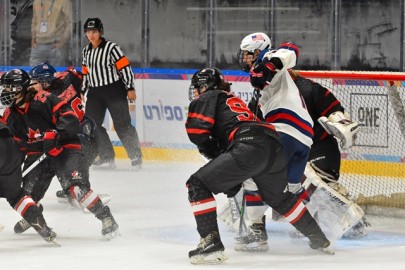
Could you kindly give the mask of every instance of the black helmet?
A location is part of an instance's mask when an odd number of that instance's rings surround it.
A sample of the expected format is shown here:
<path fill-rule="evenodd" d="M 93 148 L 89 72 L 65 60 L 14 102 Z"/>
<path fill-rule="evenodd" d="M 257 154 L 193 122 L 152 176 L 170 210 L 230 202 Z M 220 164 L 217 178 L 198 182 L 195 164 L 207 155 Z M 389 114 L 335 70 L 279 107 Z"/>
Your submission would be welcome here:
<path fill-rule="evenodd" d="M 189 97 L 190 101 L 195 99 L 197 95 L 201 95 L 201 87 L 205 86 L 206 87 L 205 91 L 208 90 L 220 89 L 218 88 L 222 83 L 224 79 L 224 78 L 220 70 L 219 69 L 214 67 L 215 68 L 205 68 L 200 70 L 195 73 L 194 74 L 191 80 L 191 84 L 189 90 Z M 197 91 L 198 93 L 194 92 Z"/>
<path fill-rule="evenodd" d="M 6 107 L 10 107 L 15 101 L 15 96 L 21 93 L 25 93 L 28 89 L 30 85 L 30 78 L 27 72 L 21 69 L 13 69 L 1 75 L 0 84 L 0 104 Z"/>
<path fill-rule="evenodd" d="M 101 34 L 103 34 L 103 24 L 99 18 L 88 18 L 85 23 L 84 26 L 84 31 L 86 32 L 88 30 L 96 30 L 100 31 Z"/>
<path fill-rule="evenodd" d="M 40 64 L 31 69 L 31 70 L 29 73 L 30 76 L 32 80 L 35 80 L 41 82 L 45 82 L 49 83 L 55 78 L 54 74 L 56 73 L 56 69 L 52 66 L 49 64 L 45 62 L 45 63 Z"/>

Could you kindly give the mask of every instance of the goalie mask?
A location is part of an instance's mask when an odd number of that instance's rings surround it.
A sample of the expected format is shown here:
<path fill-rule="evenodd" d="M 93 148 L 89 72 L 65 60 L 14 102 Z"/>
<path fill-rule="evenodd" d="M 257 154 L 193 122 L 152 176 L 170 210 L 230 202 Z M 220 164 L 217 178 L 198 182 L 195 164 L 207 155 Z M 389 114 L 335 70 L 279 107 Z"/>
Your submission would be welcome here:
<path fill-rule="evenodd" d="M 30 85 L 30 78 L 27 72 L 21 69 L 14 69 L 5 73 L 1 76 L 0 83 L 0 102 L 2 107 L 9 107 L 13 105 L 16 101 L 18 95 L 24 95 L 27 91 Z"/>
<path fill-rule="evenodd" d="M 237 55 L 238 63 L 242 70 L 249 73 L 251 67 L 256 60 L 258 55 L 264 50 L 271 48 L 271 40 L 266 34 L 261 32 L 253 33 L 247 36 L 241 41 L 240 48 Z"/>
<path fill-rule="evenodd" d="M 46 89 L 48 88 L 52 80 L 56 79 L 55 78 L 56 69 L 54 67 L 47 63 L 43 63 L 34 67 L 29 73 L 31 79 L 41 83 L 43 88 Z"/>
<path fill-rule="evenodd" d="M 219 89 L 219 86 L 221 86 L 224 80 L 222 73 L 218 68 L 205 68 L 195 72 L 191 80 L 191 84 L 189 88 L 189 100 L 191 101 L 195 99 L 204 92 L 208 90 L 212 90 Z"/>

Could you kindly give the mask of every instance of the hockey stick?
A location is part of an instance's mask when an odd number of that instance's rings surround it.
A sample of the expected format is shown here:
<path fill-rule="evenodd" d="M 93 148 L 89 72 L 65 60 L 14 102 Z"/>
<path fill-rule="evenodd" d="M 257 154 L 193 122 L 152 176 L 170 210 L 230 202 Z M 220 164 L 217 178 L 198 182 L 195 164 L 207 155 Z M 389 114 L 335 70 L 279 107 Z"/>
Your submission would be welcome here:
<path fill-rule="evenodd" d="M 239 210 L 240 215 L 239 234 L 241 236 L 244 229 L 246 233 L 248 232 L 246 224 L 244 219 L 244 215 L 245 209 L 246 199 L 245 192 L 243 192 L 242 202 L 240 212 Z M 256 121 L 259 108 L 259 100 L 261 96 L 259 88 L 255 88 L 254 91 L 254 95 L 256 98 L 256 102 L 254 110 L 254 119 L 252 120 Z"/>
<path fill-rule="evenodd" d="M 22 177 L 24 177 L 31 171 L 40 163 L 48 156 L 46 154 L 42 154 L 37 160 L 30 165 L 27 169 L 22 172 Z"/>

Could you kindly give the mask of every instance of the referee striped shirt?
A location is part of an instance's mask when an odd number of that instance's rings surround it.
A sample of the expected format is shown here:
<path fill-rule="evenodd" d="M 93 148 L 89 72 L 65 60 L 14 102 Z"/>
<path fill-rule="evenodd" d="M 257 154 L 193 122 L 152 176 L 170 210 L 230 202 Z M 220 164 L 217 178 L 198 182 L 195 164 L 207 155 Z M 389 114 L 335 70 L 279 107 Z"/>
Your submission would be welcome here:
<path fill-rule="evenodd" d="M 124 54 L 118 45 L 110 41 L 106 41 L 103 37 L 99 47 L 93 48 L 91 43 L 82 50 L 82 63 L 83 83 L 82 90 L 85 92 L 90 88 L 109 85 L 122 79 L 127 89 L 135 89 L 135 79 L 129 61 Z"/>

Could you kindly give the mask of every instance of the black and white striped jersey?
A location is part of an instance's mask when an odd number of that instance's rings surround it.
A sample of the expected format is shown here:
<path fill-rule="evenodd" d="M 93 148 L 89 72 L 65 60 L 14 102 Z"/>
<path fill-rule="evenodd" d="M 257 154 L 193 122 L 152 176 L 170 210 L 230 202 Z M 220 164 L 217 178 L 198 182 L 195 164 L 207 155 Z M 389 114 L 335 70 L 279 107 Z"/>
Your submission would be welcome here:
<path fill-rule="evenodd" d="M 90 44 L 83 49 L 82 54 L 82 63 L 83 83 L 82 89 L 85 93 L 90 87 L 97 87 L 109 85 L 121 79 L 124 83 L 127 89 L 135 89 L 135 79 L 129 61 L 117 44 L 102 38 L 101 44 L 95 48 Z"/>

